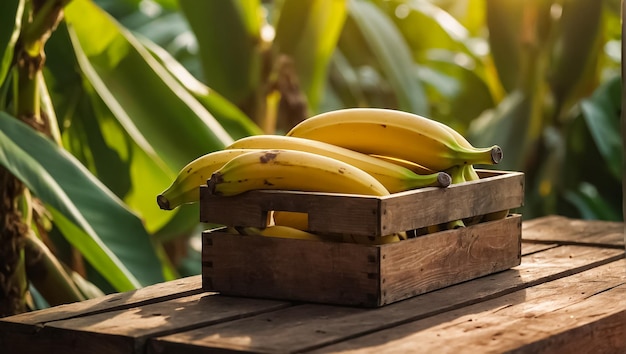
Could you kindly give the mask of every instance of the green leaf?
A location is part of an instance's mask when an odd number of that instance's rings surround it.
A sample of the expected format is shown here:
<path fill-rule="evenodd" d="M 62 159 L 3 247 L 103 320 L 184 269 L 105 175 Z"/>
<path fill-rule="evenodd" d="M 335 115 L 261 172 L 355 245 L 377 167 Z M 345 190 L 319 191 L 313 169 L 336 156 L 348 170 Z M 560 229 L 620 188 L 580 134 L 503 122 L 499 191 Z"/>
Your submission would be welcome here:
<path fill-rule="evenodd" d="M 465 131 L 470 122 L 487 110 L 493 108 L 495 103 L 487 84 L 471 66 L 467 67 L 459 64 L 459 56 L 464 58 L 465 54 L 439 50 L 436 57 L 430 58 L 426 64 L 420 67 L 419 73 L 420 78 L 428 89 L 428 95 L 431 102 L 432 117 L 454 127 L 461 132 Z M 470 58 L 466 59 L 471 62 Z"/>
<path fill-rule="evenodd" d="M 435 2 L 444 10 L 454 17 L 461 25 L 469 31 L 472 36 L 479 37 L 484 29 L 485 19 L 485 0 L 448 0 L 450 1 Z"/>
<path fill-rule="evenodd" d="M 232 142 L 232 138 L 206 109 L 174 79 L 129 32 L 120 26 L 100 9 L 87 0 L 74 0 L 66 8 L 65 14 L 67 19 L 78 62 L 83 72 L 90 81 L 96 91 L 133 139 L 146 151 L 151 147 L 156 154 L 162 158 L 166 165 L 176 172 L 190 161 L 208 152 L 220 149 Z"/>
<path fill-rule="evenodd" d="M 562 13 L 555 30 L 557 39 L 553 49 L 552 61 L 550 65 L 549 80 L 558 108 L 567 110 L 568 101 L 579 101 L 581 94 L 586 96 L 587 92 L 580 92 L 582 87 L 588 86 L 596 79 L 598 59 L 601 53 L 604 42 L 602 31 L 604 23 L 603 18 L 603 1 L 564 1 L 562 5 Z"/>
<path fill-rule="evenodd" d="M 468 49 L 465 43 L 469 37 L 469 32 L 453 17 L 448 13 L 430 2 L 413 0 L 405 1 L 393 0 L 395 1 L 376 1 L 381 8 L 385 8 L 388 15 L 393 18 L 398 27 L 403 34 L 406 41 L 413 50 L 417 60 L 420 62 L 424 61 L 429 50 L 434 49 L 445 49 L 462 52 L 473 55 Z"/>
<path fill-rule="evenodd" d="M 124 206 L 124 204 L 86 170 L 80 163 L 64 150 L 15 118 L 0 111 L 0 163 L 18 178 L 39 198 L 46 204 L 55 215 L 55 225 L 61 229 L 64 235 L 109 282 L 119 291 L 130 290 L 139 286 L 151 284 L 163 281 L 160 262 L 156 256 L 149 236 L 139 218 Z"/>
<path fill-rule="evenodd" d="M 515 91 L 510 94 L 494 109 L 486 111 L 470 124 L 467 136 L 468 140 L 476 146 L 487 147 L 496 144 L 502 148 L 504 156 L 497 168 L 504 170 L 524 171 L 526 160 L 540 137 L 532 134 L 529 123 L 532 112 L 532 101 L 528 95 L 520 91 Z"/>
<path fill-rule="evenodd" d="M 367 101 L 360 85 L 358 75 L 340 48 L 336 48 L 331 59 L 329 71 L 329 83 L 326 89 L 326 97 L 323 104 L 330 107 L 322 107 L 321 111 L 328 111 L 334 109 L 345 107 L 359 107 L 366 106 Z M 335 101 L 335 103 L 329 102 L 331 100 Z"/>
<path fill-rule="evenodd" d="M 262 61 L 261 56 L 261 27 L 262 23 L 261 10 L 261 2 L 257 0 L 205 1 L 180 0 L 179 5 L 198 41 L 200 56 L 202 64 L 204 80 L 208 86 L 214 89 L 236 105 L 240 106 L 253 95 L 260 82 Z"/>
<path fill-rule="evenodd" d="M 276 34 L 274 42 L 279 53 L 289 56 L 295 65 L 299 82 L 307 97 L 309 105 L 314 112 L 317 108 L 324 88 L 327 69 L 332 53 L 335 48 L 346 17 L 347 9 L 346 1 L 328 0 L 285 0 L 280 8 L 280 13 L 276 26 Z"/>
<path fill-rule="evenodd" d="M 141 39 L 142 42 L 153 55 L 185 88 L 190 93 L 209 111 L 234 140 L 247 136 L 261 134 L 263 133 L 259 126 L 243 113 L 238 107 L 210 88 L 198 80 L 188 72 L 186 68 L 178 62 L 165 50 L 154 43 L 146 39 Z"/>
<path fill-rule="evenodd" d="M 56 111 L 62 120 L 64 147 L 81 161 L 90 171 L 144 220 L 145 226 L 151 233 L 163 227 L 173 215 L 159 209 L 155 201 L 155 196 L 168 186 L 175 177 L 175 171 L 167 166 L 152 146 L 143 140 L 135 141 L 111 112 L 89 82 L 82 77 L 66 27 L 62 23 L 50 39 L 47 48 L 46 80 L 50 88 Z"/>
<path fill-rule="evenodd" d="M 349 10 L 349 16 L 356 24 L 377 60 L 384 74 L 393 88 L 398 100 L 398 109 L 426 116 L 429 116 L 429 108 L 424 89 L 417 77 L 416 70 L 409 47 L 402 35 L 391 19 L 372 3 L 358 0 L 351 0 Z"/>
<path fill-rule="evenodd" d="M 4 0 L 0 2 L 0 84 L 4 81 L 13 61 L 14 47 L 18 39 L 21 29 L 22 14 L 24 9 L 25 0 Z"/>
<path fill-rule="evenodd" d="M 623 217 L 619 211 L 613 205 L 602 198 L 598 191 L 593 185 L 583 182 L 582 182 L 576 190 L 571 190 L 564 193 L 564 199 L 575 206 L 579 213 L 581 218 L 585 219 L 602 220 L 623 221 Z"/>
<path fill-rule="evenodd" d="M 553 20 L 554 2 L 543 0 L 510 0 L 506 1 L 492 0 L 487 0 L 487 28 L 489 32 L 488 38 L 492 57 L 502 85 L 506 92 L 512 92 L 517 89 L 525 89 L 529 94 L 537 89 L 537 80 L 542 80 L 546 75 L 545 71 L 547 55 L 552 38 L 550 31 Z"/>
<path fill-rule="evenodd" d="M 620 77 L 618 76 L 609 80 L 598 88 L 591 97 L 580 102 L 580 106 L 587 126 L 595 144 L 607 164 L 609 169 L 615 178 L 620 179 L 622 175 L 623 167 L 623 144 L 620 127 L 621 95 L 622 90 Z"/>

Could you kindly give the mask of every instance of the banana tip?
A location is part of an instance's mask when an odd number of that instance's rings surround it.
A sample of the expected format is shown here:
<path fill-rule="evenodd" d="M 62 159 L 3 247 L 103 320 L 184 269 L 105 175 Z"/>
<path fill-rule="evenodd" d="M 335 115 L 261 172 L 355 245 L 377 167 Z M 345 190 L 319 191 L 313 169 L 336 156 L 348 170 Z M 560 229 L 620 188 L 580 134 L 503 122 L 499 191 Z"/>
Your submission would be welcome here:
<path fill-rule="evenodd" d="M 503 152 L 501 148 L 497 145 L 496 145 L 492 147 L 491 152 L 491 157 L 494 164 L 497 164 L 502 160 L 503 156 Z"/>
<path fill-rule="evenodd" d="M 444 172 L 439 172 L 437 178 L 438 185 L 441 187 L 447 187 L 451 184 L 452 180 L 450 175 L 448 173 Z"/>
<path fill-rule="evenodd" d="M 170 204 L 168 199 L 163 195 L 158 195 L 157 198 L 157 203 L 162 210 L 171 210 Z"/>

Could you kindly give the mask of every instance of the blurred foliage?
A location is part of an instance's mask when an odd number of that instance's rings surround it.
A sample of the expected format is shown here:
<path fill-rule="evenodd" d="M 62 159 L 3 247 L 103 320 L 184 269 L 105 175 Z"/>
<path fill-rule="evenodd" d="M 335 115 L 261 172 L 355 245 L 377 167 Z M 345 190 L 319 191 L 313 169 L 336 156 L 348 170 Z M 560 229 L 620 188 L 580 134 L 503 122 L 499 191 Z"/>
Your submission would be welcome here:
<path fill-rule="evenodd" d="M 197 206 L 185 206 L 173 212 L 160 211 L 154 199 L 173 179 L 180 168 L 197 156 L 220 148 L 241 136 L 264 133 L 281 133 L 312 114 L 345 107 L 388 107 L 415 113 L 449 124 L 477 145 L 501 144 L 505 157 L 498 169 L 523 171 L 526 175 L 526 205 L 519 210 L 526 219 L 551 214 L 594 219 L 621 220 L 622 139 L 619 132 L 622 90 L 620 77 L 621 51 L 620 1 L 616 0 L 248 0 L 219 1 L 161 0 L 49 0 L 65 5 L 64 17 L 48 38 L 31 38 L 38 28 L 31 15 L 45 10 L 34 8 L 32 0 L 5 0 L 0 7 L 0 164 L 25 183 L 33 197 L 29 205 L 35 216 L 29 225 L 68 271 L 63 281 L 72 281 L 85 297 L 144 285 L 199 272 L 197 237 L 204 226 L 197 223 Z M 18 58 L 30 44 L 45 45 L 45 66 L 36 77 L 23 78 Z M 37 114 L 52 125 L 47 137 L 27 127 L 18 107 L 29 101 Z M 44 299 L 56 289 L 36 288 Z"/>

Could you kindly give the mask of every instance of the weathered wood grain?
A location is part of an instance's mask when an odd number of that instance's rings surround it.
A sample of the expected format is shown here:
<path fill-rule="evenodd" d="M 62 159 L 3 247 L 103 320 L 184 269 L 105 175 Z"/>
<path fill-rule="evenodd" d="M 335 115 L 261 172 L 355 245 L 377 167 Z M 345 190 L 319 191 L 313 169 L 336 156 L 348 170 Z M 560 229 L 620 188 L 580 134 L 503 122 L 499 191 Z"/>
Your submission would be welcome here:
<path fill-rule="evenodd" d="M 626 313 L 626 275 L 623 271 L 626 266 L 626 260 L 620 260 L 587 271 L 522 290 L 494 299 L 406 324 L 332 346 L 322 348 L 314 352 L 369 353 L 433 352 L 442 353 L 501 353 L 510 351 L 527 353 L 604 352 L 617 353 L 626 351 L 626 338 L 623 334 L 626 324 L 623 317 Z"/>
<path fill-rule="evenodd" d="M 258 190 L 227 197 L 211 195 L 207 187 L 200 187 L 200 221 L 232 226 L 266 227 L 268 212 L 272 210 L 308 213 L 309 231 L 327 233 L 331 232 L 373 236 L 381 236 L 487 213 L 516 208 L 523 205 L 524 191 L 524 174 L 520 172 L 490 171 L 480 180 L 450 186 L 446 188 L 431 187 L 397 193 L 384 197 L 291 191 Z"/>
<path fill-rule="evenodd" d="M 624 248 L 624 223 L 620 222 L 615 222 L 595 220 L 582 220 L 553 215 L 524 221 L 522 232 L 522 238 L 527 242 L 555 243 L 564 244 L 583 244 L 596 245 L 602 247 L 607 247 Z"/>
<path fill-rule="evenodd" d="M 407 245 L 396 244 L 389 247 L 381 247 L 380 277 L 381 281 L 381 304 L 387 304 L 413 296 L 514 267 L 520 264 L 520 248 L 521 218 L 519 215 L 494 222 L 480 224 L 469 227 L 427 235 L 405 241 Z"/>
<path fill-rule="evenodd" d="M 275 190 L 256 190 L 229 197 L 211 195 L 207 187 L 200 187 L 200 221 L 232 226 L 242 226 L 263 227 L 267 226 L 267 215 L 269 211 L 287 211 L 307 213 L 310 230 L 314 232 L 350 232 L 355 234 L 380 235 L 380 222 L 377 216 L 380 209 L 380 199 L 374 196 L 370 196 Z"/>
<path fill-rule="evenodd" d="M 380 257 L 378 248 L 348 243 L 311 241 L 254 236 L 235 235 L 219 232 L 203 233 L 203 282 L 205 290 L 219 292 L 227 295 L 250 296 L 267 298 L 360 304 L 375 304 L 379 298 L 379 265 Z"/>
<path fill-rule="evenodd" d="M 146 304 L 155 303 L 171 299 L 202 293 L 201 276 L 193 276 L 149 286 L 132 291 L 121 293 L 116 293 L 97 298 L 75 303 L 67 304 L 33 312 L 29 312 L 0 319 L 0 332 L 7 330 L 15 331 L 18 327 L 22 331 L 33 333 L 38 330 L 39 326 L 47 322 L 78 317 L 98 313 L 125 309 Z"/>
<path fill-rule="evenodd" d="M 204 232 L 203 237 L 203 282 L 205 290 L 231 295 L 306 301 L 323 303 L 372 307 L 380 306 L 453 284 L 513 267 L 520 263 L 521 216 L 515 215 L 504 219 L 422 236 L 396 243 L 374 246 L 332 242 L 321 242 L 238 235 L 221 232 Z"/>
<path fill-rule="evenodd" d="M 226 352 L 295 352 L 322 347 L 397 326 L 493 299 L 531 287 L 597 267 L 624 257 L 623 251 L 612 249 L 599 249 L 590 247 L 563 246 L 532 254 L 523 258 L 521 265 L 512 269 L 476 279 L 428 293 L 376 309 L 366 309 L 308 304 L 284 309 L 237 321 L 215 325 L 151 340 L 149 345 L 150 353 L 173 353 L 186 352 L 192 348 L 208 350 L 219 348 Z"/>
<path fill-rule="evenodd" d="M 524 256 L 533 253 L 542 251 L 551 248 L 558 247 L 558 244 L 552 243 L 541 243 L 525 242 L 522 238 L 521 251 L 521 255 Z"/>
<path fill-rule="evenodd" d="M 519 172 L 494 172 L 480 180 L 467 182 L 462 184 L 453 184 L 446 188 L 433 188 L 397 193 L 390 196 L 381 197 L 381 230 L 383 234 L 409 230 L 459 219 L 520 207 L 524 202 L 524 174 Z"/>
<path fill-rule="evenodd" d="M 203 293 L 186 297 L 131 308 L 47 323 L 39 328 L 36 334 L 13 333 L 9 335 L 0 334 L 0 345 L 11 353 L 44 353 L 48 354 L 85 353 L 101 354 L 118 353 L 145 353 L 144 345 L 147 338 L 176 332 L 218 322 L 228 321 L 286 307 L 290 303 L 265 300 L 234 298 Z"/>

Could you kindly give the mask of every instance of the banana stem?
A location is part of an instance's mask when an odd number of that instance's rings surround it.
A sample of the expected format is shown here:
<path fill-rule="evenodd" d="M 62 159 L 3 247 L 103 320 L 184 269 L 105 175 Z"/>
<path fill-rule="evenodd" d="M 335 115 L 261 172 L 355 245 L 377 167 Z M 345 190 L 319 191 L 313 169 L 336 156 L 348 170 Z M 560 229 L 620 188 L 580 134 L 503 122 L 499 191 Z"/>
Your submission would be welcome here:
<path fill-rule="evenodd" d="M 66 303 L 81 301 L 86 299 L 84 295 L 80 292 L 61 264 L 42 241 L 30 230 L 27 234 L 25 246 L 26 262 L 26 270 L 29 279 L 45 298 L 48 303 L 53 306 Z"/>

